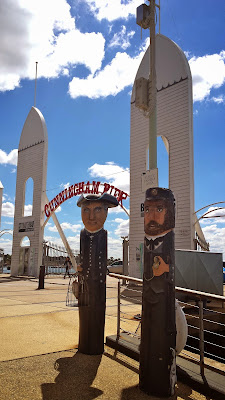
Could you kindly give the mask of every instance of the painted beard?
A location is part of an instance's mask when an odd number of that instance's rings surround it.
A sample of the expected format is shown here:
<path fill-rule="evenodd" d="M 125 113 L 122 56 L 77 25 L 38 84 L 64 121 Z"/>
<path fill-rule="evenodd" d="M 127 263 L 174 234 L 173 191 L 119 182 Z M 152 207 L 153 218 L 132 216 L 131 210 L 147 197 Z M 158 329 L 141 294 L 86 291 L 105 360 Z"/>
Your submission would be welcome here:
<path fill-rule="evenodd" d="M 153 220 L 146 224 L 145 225 L 145 233 L 151 236 L 154 236 L 163 233 L 165 230 L 165 224 L 159 224 L 155 221 Z"/>

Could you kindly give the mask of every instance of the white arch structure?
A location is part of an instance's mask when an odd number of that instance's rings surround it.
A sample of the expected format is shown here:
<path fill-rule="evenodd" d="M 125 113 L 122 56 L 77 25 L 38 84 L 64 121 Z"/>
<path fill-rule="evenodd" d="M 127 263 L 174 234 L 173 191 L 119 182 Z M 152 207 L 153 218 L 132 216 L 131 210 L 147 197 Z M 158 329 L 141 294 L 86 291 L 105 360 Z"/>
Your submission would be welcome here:
<path fill-rule="evenodd" d="M 61 227 L 55 214 L 56 208 L 66 200 L 81 193 L 94 193 L 98 194 L 110 191 L 111 194 L 117 197 L 123 210 L 128 213 L 121 201 L 127 198 L 128 194 L 108 183 L 93 182 L 94 186 L 89 182 L 86 183 L 82 182 L 73 185 L 69 188 L 64 190 L 50 202 L 46 195 L 47 158 L 48 144 L 47 130 L 44 118 L 40 111 L 36 108 L 32 107 L 25 122 L 21 135 L 18 152 L 17 178 L 13 237 L 13 242 L 11 266 L 11 275 L 17 276 L 25 274 L 38 277 L 40 267 L 42 263 L 44 229 L 46 224 L 50 217 L 52 217 L 65 247 L 71 259 L 74 269 L 76 269 L 76 261 Z M 33 181 L 33 200 L 32 215 L 28 216 L 24 216 L 26 183 L 30 177 Z M 21 247 L 22 240 L 25 236 L 29 239 L 31 245 L 26 247 L 25 253 Z M 103 185 L 103 189 L 99 191 L 99 185 Z M 47 208 L 49 215 L 45 213 Z"/>
<path fill-rule="evenodd" d="M 157 85 L 157 135 L 162 137 L 169 154 L 169 187 L 175 195 L 176 204 L 175 249 L 194 249 L 194 239 L 195 235 L 194 224 L 194 176 L 193 153 L 193 115 L 192 82 L 191 72 L 186 58 L 183 51 L 172 41 L 159 33 L 156 37 L 156 63 Z M 144 201 L 145 194 L 142 190 L 141 179 L 142 175 L 148 168 L 146 155 L 148 146 L 149 121 L 135 105 L 135 83 L 137 79 L 142 77 L 148 80 L 149 74 L 150 57 L 148 48 L 138 69 L 133 88 L 131 100 L 131 126 L 130 149 L 130 245 L 129 274 L 140 278 L 141 272 L 139 267 L 140 251 L 137 257 L 137 250 L 143 242 L 143 219 L 141 215 L 141 205 Z"/>
<path fill-rule="evenodd" d="M 46 179 L 47 173 L 47 164 L 48 142 L 47 130 L 44 118 L 40 111 L 36 108 L 32 107 L 25 122 L 20 139 L 18 151 L 17 179 L 16 188 L 13 242 L 11 270 L 11 276 L 25 273 L 21 268 L 21 262 L 20 258 L 21 254 L 20 245 L 24 235 L 28 237 L 30 241 L 29 260 L 27 274 L 29 275 L 38 276 L 39 272 L 39 268 L 42 263 L 42 250 L 44 214 L 43 209 L 45 202 Z M 24 216 L 25 196 L 26 183 L 29 178 L 33 178 L 33 208 L 31 216 Z"/>

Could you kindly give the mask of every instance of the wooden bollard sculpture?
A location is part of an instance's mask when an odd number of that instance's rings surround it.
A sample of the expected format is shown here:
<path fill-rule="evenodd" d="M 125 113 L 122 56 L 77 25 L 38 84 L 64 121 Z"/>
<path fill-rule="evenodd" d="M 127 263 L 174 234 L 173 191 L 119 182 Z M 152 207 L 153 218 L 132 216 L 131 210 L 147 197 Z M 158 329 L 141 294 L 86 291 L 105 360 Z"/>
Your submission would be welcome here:
<path fill-rule="evenodd" d="M 104 223 L 107 217 L 108 208 L 115 207 L 118 205 L 117 198 L 105 192 L 102 196 L 92 195 L 81 195 L 76 204 L 81 208 L 81 215 L 85 228 L 81 231 L 80 238 L 80 254 L 81 262 L 78 267 L 79 275 L 79 293 L 78 297 L 79 315 L 79 341 L 78 350 L 82 353 L 92 355 L 102 354 L 104 350 L 104 335 L 105 317 L 106 295 L 107 250 L 107 231 L 103 229 Z"/>
<path fill-rule="evenodd" d="M 144 206 L 144 229 L 145 233 L 144 244 L 144 263 L 143 286 L 142 319 L 140 354 L 140 368 L 139 385 L 140 389 L 150 395 L 155 395 L 159 397 L 166 397 L 173 394 L 176 380 L 175 348 L 176 344 L 175 309 L 175 294 L 174 271 L 175 266 L 174 245 L 175 207 L 173 194 L 169 189 L 155 188 L 151 188 L 146 191 L 146 196 Z"/>

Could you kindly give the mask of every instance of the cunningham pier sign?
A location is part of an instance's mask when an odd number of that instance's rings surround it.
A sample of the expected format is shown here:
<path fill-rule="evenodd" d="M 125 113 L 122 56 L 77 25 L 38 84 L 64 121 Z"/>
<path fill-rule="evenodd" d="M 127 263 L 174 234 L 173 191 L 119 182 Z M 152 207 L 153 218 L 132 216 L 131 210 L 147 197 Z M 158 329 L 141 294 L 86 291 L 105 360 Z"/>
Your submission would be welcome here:
<path fill-rule="evenodd" d="M 46 217 L 49 218 L 54 211 L 63 203 L 68 199 L 78 195 L 85 194 L 102 194 L 107 192 L 115 197 L 123 208 L 122 201 L 126 200 L 129 195 L 125 192 L 115 187 L 109 183 L 102 183 L 98 181 L 94 181 L 90 182 L 88 181 L 87 183 L 83 182 L 76 183 L 67 188 L 63 190 L 48 203 L 45 205 L 44 209 Z"/>

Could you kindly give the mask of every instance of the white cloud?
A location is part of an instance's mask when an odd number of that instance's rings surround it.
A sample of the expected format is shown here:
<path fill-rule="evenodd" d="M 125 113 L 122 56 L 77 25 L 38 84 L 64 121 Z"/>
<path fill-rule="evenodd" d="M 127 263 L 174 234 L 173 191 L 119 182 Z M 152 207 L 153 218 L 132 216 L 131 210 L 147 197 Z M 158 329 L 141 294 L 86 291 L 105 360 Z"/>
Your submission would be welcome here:
<path fill-rule="evenodd" d="M 66 184 L 62 183 L 61 182 L 60 187 L 62 187 L 64 189 L 69 187 L 70 185 L 70 184 L 68 181 Z"/>
<path fill-rule="evenodd" d="M 58 246 L 62 246 L 62 247 L 64 246 L 62 241 L 60 237 L 59 235 L 59 237 L 51 236 L 45 234 L 44 237 L 44 239 L 46 242 L 53 243 Z"/>
<path fill-rule="evenodd" d="M 2 216 L 9 217 L 14 217 L 14 204 L 10 202 L 6 202 L 2 204 Z"/>
<path fill-rule="evenodd" d="M 124 50 L 126 50 L 130 45 L 130 39 L 134 36 L 135 32 L 135 31 L 126 32 L 126 28 L 123 24 L 121 31 L 114 34 L 114 35 L 109 44 L 109 47 L 120 47 Z"/>
<path fill-rule="evenodd" d="M 202 227 L 203 232 L 205 236 L 207 242 L 209 242 L 211 252 L 218 252 L 223 253 L 223 258 L 225 262 L 225 227 L 219 228 L 216 224 L 212 224 L 204 227 Z"/>
<path fill-rule="evenodd" d="M 70 223 L 64 222 L 60 224 L 62 229 L 65 230 L 71 230 L 72 232 L 76 232 L 80 230 L 81 229 L 81 225 L 79 224 L 74 224 L 74 225 Z M 52 232 L 58 232 L 57 228 L 55 227 L 57 226 L 48 226 L 48 230 Z"/>
<path fill-rule="evenodd" d="M 225 52 L 224 50 L 217 54 L 207 55 L 200 57 L 192 57 L 189 61 L 189 63 L 191 70 L 193 82 L 193 97 L 194 101 L 202 101 L 208 97 L 212 89 L 216 89 L 221 87 L 225 82 Z"/>
<path fill-rule="evenodd" d="M 119 236 L 119 237 L 124 236 L 128 236 L 129 234 L 129 220 L 125 220 L 117 218 L 114 220 L 119 223 L 119 224 L 115 231 L 115 234 Z"/>
<path fill-rule="evenodd" d="M 211 100 L 212 101 L 218 104 L 222 104 L 225 103 L 225 96 L 221 95 L 217 97 L 212 97 Z"/>
<path fill-rule="evenodd" d="M 187 59 L 189 59 L 191 55 L 190 51 L 184 51 L 184 53 Z"/>
<path fill-rule="evenodd" d="M 120 218 L 115 218 L 115 222 L 118 223 L 124 222 L 124 219 Z"/>
<path fill-rule="evenodd" d="M 70 237 L 67 237 L 67 240 L 72 250 L 79 251 L 80 245 L 80 234 L 75 235 Z M 60 237 L 61 236 L 56 237 L 54 236 L 50 236 L 45 234 L 44 236 L 44 240 L 46 241 L 54 244 L 61 247 L 64 247 L 64 245 Z"/>
<path fill-rule="evenodd" d="M 31 216 L 32 214 L 33 206 L 29 204 L 30 205 L 25 205 L 24 208 L 24 216 Z"/>
<path fill-rule="evenodd" d="M 60 205 L 55 211 L 55 213 L 57 213 L 61 212 L 62 209 Z"/>
<path fill-rule="evenodd" d="M 72 236 L 67 237 L 68 242 L 71 248 L 79 252 L 80 250 L 80 234 L 76 234 L 78 235 Z"/>
<path fill-rule="evenodd" d="M 17 149 L 11 150 L 9 154 L 8 154 L 4 151 L 1 148 L 0 150 L 0 164 L 4 164 L 17 165 L 18 154 L 18 150 Z"/>
<path fill-rule="evenodd" d="M 106 19 L 109 21 L 113 21 L 121 18 L 126 19 L 130 16 L 136 15 L 136 7 L 137 7 L 144 2 L 140 0 L 85 0 L 88 5 L 89 5 L 90 9 L 98 20 Z"/>
<path fill-rule="evenodd" d="M 20 244 L 22 248 L 23 247 L 30 246 L 30 240 L 26 235 L 22 240 Z"/>
<path fill-rule="evenodd" d="M 6 193 L 4 193 L 3 196 L 2 200 L 5 201 L 10 201 L 11 203 L 12 200 L 10 196 Z"/>
<path fill-rule="evenodd" d="M 7 234 L 3 235 L 0 239 L 0 247 L 3 248 L 4 252 L 4 254 L 11 254 L 12 252 L 12 236 L 10 234 Z"/>
<path fill-rule="evenodd" d="M 122 258 L 122 239 L 116 239 L 112 237 L 109 234 L 108 239 L 108 258 L 112 257 L 117 258 L 123 259 Z"/>
<path fill-rule="evenodd" d="M 69 3 L 65 0 L 54 0 L 54 6 L 52 0 L 40 0 L 36 1 L 24 0 L 1 0 L 0 29 L 0 54 L 1 58 L 0 73 L 0 91 L 11 90 L 19 86 L 22 78 L 34 79 L 35 71 L 35 62 L 38 61 L 38 77 L 51 78 L 69 74 L 69 68 L 73 67 L 79 64 L 83 64 L 93 73 L 100 68 L 104 54 L 105 39 L 101 33 L 82 33 L 75 27 L 75 19 L 71 16 Z"/>
<path fill-rule="evenodd" d="M 86 79 L 82 79 L 75 77 L 73 78 L 69 85 L 69 93 L 72 98 L 76 98 L 80 96 L 84 96 L 93 99 L 102 97 L 106 97 L 110 95 L 116 95 L 127 87 L 132 85 L 134 81 L 137 70 L 145 52 L 146 45 L 139 54 L 133 58 L 125 52 L 124 53 L 118 52 L 110 63 L 105 66 L 105 68 L 95 74 L 96 75 L 90 74 Z"/>
<path fill-rule="evenodd" d="M 125 192 L 129 193 L 130 179 L 130 175 L 129 168 L 123 168 L 113 162 L 108 162 L 105 164 L 98 164 L 96 163 L 88 169 L 89 174 L 90 172 L 91 177 L 94 177 L 105 178 L 107 182 L 109 182 L 115 187 Z"/>
<path fill-rule="evenodd" d="M 108 211 L 109 214 L 116 214 L 123 213 L 123 215 L 125 211 L 123 209 L 120 205 L 117 207 L 109 208 Z M 129 209 L 127 209 L 127 210 L 129 214 Z"/>

